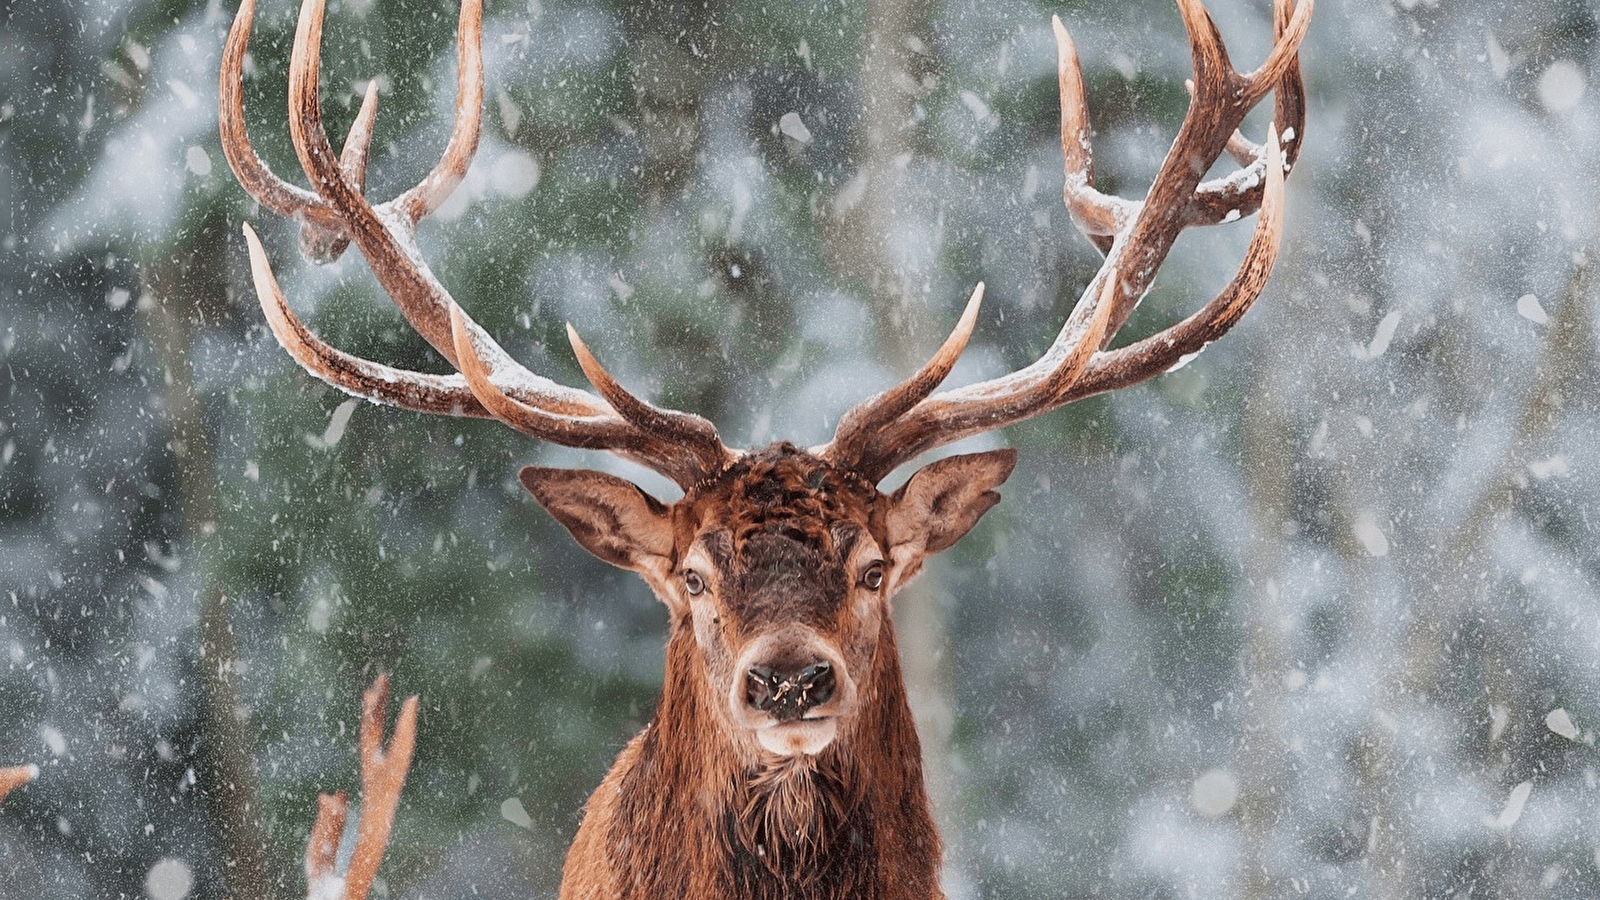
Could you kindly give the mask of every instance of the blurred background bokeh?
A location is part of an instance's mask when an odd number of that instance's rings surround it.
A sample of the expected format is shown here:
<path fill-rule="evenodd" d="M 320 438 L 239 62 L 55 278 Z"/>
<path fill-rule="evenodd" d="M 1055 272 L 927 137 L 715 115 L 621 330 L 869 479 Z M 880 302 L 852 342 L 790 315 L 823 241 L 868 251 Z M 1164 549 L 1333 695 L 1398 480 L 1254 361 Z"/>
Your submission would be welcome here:
<path fill-rule="evenodd" d="M 1234 332 L 1181 371 L 952 449 L 1013 445 L 1023 452 L 1002 504 L 899 603 L 903 642 L 955 898 L 1600 897 L 1600 557 L 1595 282 L 1600 105 L 1593 81 L 1600 11 L 1587 0 L 1320 0 L 1303 57 L 1311 104 L 1279 265 L 1260 303 Z M 234 6 L 214 0 L 5 0 L 0 10 L 0 763 L 37 762 L 42 776 L 0 807 L 0 896 L 73 898 L 294 897 L 317 792 L 354 787 L 358 693 L 380 669 L 422 700 L 421 742 L 383 878 L 390 898 L 552 897 L 583 800 L 653 708 L 666 616 L 639 581 L 588 557 L 514 482 L 528 461 L 616 470 L 671 498 L 666 482 L 604 456 L 539 445 L 494 424 L 429 417 L 357 403 L 305 375 L 268 334 L 250 288 L 240 223 L 260 229 L 294 306 L 334 345 L 406 368 L 443 368 L 382 297 L 357 254 L 321 268 L 299 259 L 292 224 L 256 207 L 231 178 L 215 132 L 215 71 Z M 487 107 L 482 150 L 458 196 L 421 229 L 423 252 L 454 295 L 521 360 L 562 382 L 582 383 L 561 329 L 569 319 L 627 386 L 715 420 L 733 445 L 823 441 L 848 405 L 910 371 L 939 343 L 977 279 L 990 298 L 955 384 L 1025 365 L 1046 348 L 1098 260 L 1063 212 L 1051 14 L 1061 14 L 1084 55 L 1101 187 L 1138 197 L 1167 149 L 1186 103 L 1187 45 L 1170 1 L 500 0 L 486 7 Z M 330 128 L 344 130 L 370 78 L 382 97 L 369 191 L 381 199 L 419 179 L 442 149 L 453 101 L 455 5 L 447 0 L 345 0 L 331 5 L 323 66 Z M 1127 333 L 1149 334 L 1208 300 L 1238 265 L 1249 222 L 1185 235 Z M 248 70 L 246 104 L 255 143 L 277 172 L 296 173 L 283 102 L 296 3 L 262 0 Z M 1211 9 L 1241 69 L 1263 58 L 1270 41 L 1270 2 L 1215 0 Z"/>

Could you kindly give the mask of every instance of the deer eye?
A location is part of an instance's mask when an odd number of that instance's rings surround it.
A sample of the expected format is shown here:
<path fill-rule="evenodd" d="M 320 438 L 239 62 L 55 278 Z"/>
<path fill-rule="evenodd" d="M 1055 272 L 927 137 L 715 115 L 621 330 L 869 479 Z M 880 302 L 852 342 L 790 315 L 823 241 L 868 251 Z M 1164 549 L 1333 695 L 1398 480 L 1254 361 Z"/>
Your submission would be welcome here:
<path fill-rule="evenodd" d="M 861 575 L 860 584 L 869 590 L 878 590 L 882 585 L 884 578 L 884 566 L 882 562 L 875 562 Z"/>
<path fill-rule="evenodd" d="M 697 596 L 703 593 L 705 589 L 705 584 L 702 577 L 695 570 L 685 570 L 683 577 L 684 589 L 691 596 Z"/>

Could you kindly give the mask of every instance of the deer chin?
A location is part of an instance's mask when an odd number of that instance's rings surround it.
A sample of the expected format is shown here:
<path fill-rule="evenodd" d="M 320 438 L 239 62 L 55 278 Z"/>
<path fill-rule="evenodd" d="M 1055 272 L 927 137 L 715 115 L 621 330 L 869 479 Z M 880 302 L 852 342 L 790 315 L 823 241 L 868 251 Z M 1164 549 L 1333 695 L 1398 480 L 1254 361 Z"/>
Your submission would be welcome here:
<path fill-rule="evenodd" d="M 762 748 L 773 754 L 786 757 L 815 756 L 831 744 L 837 735 L 837 718 L 825 717 L 770 724 L 756 729 L 756 737 Z"/>

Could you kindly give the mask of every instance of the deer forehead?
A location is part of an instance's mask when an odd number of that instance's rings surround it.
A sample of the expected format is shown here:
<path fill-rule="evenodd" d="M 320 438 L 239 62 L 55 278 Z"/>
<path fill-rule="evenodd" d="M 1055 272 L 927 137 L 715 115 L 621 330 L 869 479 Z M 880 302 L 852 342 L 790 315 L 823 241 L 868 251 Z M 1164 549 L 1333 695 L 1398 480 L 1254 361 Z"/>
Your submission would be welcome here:
<path fill-rule="evenodd" d="M 837 467 L 790 444 L 780 443 L 746 456 L 707 483 L 691 492 L 680 505 L 687 510 L 685 538 L 703 550 L 721 574 L 735 574 L 763 557 L 781 556 L 770 539 L 780 536 L 815 555 L 817 559 L 844 563 L 866 532 L 881 540 L 880 492 L 854 472 Z"/>

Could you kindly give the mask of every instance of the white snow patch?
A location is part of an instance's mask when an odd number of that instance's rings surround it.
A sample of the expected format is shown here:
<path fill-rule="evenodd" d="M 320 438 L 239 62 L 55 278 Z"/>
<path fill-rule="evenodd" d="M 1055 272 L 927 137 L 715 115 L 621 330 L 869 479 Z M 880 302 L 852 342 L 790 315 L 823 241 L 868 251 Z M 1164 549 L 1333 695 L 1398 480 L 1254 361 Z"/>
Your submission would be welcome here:
<path fill-rule="evenodd" d="M 173 79 L 168 82 L 168 86 L 174 96 L 185 110 L 192 110 L 200 107 L 200 96 L 185 81 L 178 79 Z M 180 44 L 183 38 L 191 37 L 188 35 L 181 35 Z"/>
<path fill-rule="evenodd" d="M 1492 72 L 1497 80 L 1503 80 L 1509 71 L 1511 64 L 1511 59 L 1509 55 L 1500 44 L 1494 34 L 1491 32 L 1486 35 L 1486 49 Z"/>
<path fill-rule="evenodd" d="M 1194 352 L 1180 355 L 1179 359 L 1165 371 L 1168 375 L 1185 367 L 1194 360 L 1198 358 L 1205 349 L 1211 345 L 1209 341 L 1200 348 Z"/>
<path fill-rule="evenodd" d="M 1554 62 L 1541 74 L 1538 84 L 1539 99 L 1547 111 L 1553 114 L 1565 113 L 1578 105 L 1585 91 L 1586 79 L 1581 67 L 1574 60 L 1562 59 Z"/>
<path fill-rule="evenodd" d="M 145 46 L 129 38 L 123 45 L 124 53 L 137 70 L 142 73 L 148 70 L 151 64 L 151 58 L 148 50 Z"/>
<path fill-rule="evenodd" d="M 972 91 L 961 91 L 960 98 L 964 105 L 973 113 L 974 117 L 980 121 L 988 117 L 991 110 L 985 101 Z"/>
<path fill-rule="evenodd" d="M 189 893 L 193 884 L 193 877 L 189 866 L 184 860 L 168 857 L 156 862 L 148 872 L 145 882 L 145 893 L 153 900 L 183 900 Z"/>
<path fill-rule="evenodd" d="M 999 125 L 999 117 L 983 99 L 971 91 L 961 91 L 960 100 L 972 114 L 977 123 L 985 130 L 991 130 Z"/>
<path fill-rule="evenodd" d="M 1207 818 L 1217 818 L 1229 812 L 1236 803 L 1238 795 L 1238 785 L 1236 779 L 1227 771 L 1220 769 L 1213 769 L 1201 774 L 1195 781 L 1191 790 L 1191 802 L 1198 813 Z"/>
<path fill-rule="evenodd" d="M 836 216 L 841 218 L 859 204 L 865 195 L 869 182 L 869 174 L 868 170 L 863 170 L 846 182 L 835 195 L 833 202 L 833 208 Z"/>
<path fill-rule="evenodd" d="M 1575 741 L 1579 740 L 1579 732 L 1566 710 L 1558 707 L 1546 715 L 1545 722 L 1550 731 L 1569 740 Z"/>
<path fill-rule="evenodd" d="M 1498 704 L 1490 704 L 1488 709 L 1490 720 L 1490 738 L 1491 742 L 1498 740 L 1504 732 L 1509 722 L 1509 712 L 1507 708 Z"/>
<path fill-rule="evenodd" d="M 67 752 L 66 739 L 60 730 L 48 724 L 41 724 L 38 729 L 39 738 L 55 757 L 64 757 Z"/>
<path fill-rule="evenodd" d="M 500 813 L 503 819 L 525 829 L 531 829 L 532 823 L 530 817 L 517 797 L 511 797 L 503 801 L 500 806 Z"/>
<path fill-rule="evenodd" d="M 316 600 L 311 606 L 307 614 L 307 623 L 312 632 L 319 634 L 325 634 L 330 624 L 331 616 L 330 602 L 324 597 Z"/>
<path fill-rule="evenodd" d="M 514 137 L 519 127 L 523 117 L 521 109 L 504 89 L 498 89 L 495 98 L 504 131 L 508 137 Z"/>
<path fill-rule="evenodd" d="M 1554 476 L 1563 476 L 1569 474 L 1573 470 L 1570 461 L 1564 456 L 1558 454 L 1542 460 L 1530 461 L 1527 465 L 1528 471 L 1533 478 L 1541 481 Z"/>
<path fill-rule="evenodd" d="M 1520 820 L 1533 786 L 1532 780 L 1528 780 L 1516 785 L 1511 791 L 1503 808 L 1497 817 L 1492 818 L 1485 816 L 1483 820 L 1486 825 L 1495 830 L 1506 833 Z"/>
<path fill-rule="evenodd" d="M 539 164 L 532 156 L 524 152 L 512 150 L 502 154 L 494 163 L 489 174 L 489 180 L 492 190 L 501 195 L 513 198 L 520 198 L 525 196 L 537 186 L 541 175 Z"/>
<path fill-rule="evenodd" d="M 1397 311 L 1391 311 L 1382 318 L 1376 328 L 1374 335 L 1366 347 L 1357 347 L 1355 353 L 1358 359 L 1375 359 L 1381 357 L 1388 349 L 1397 330 L 1402 315 Z"/>
<path fill-rule="evenodd" d="M 1353 534 L 1369 555 L 1375 557 L 1384 557 L 1390 552 L 1390 545 L 1386 535 L 1378 524 L 1374 515 L 1369 511 L 1363 511 L 1358 516 L 1353 525 Z"/>
<path fill-rule="evenodd" d="M 1328 421 L 1324 418 L 1318 424 L 1313 433 L 1308 445 L 1308 454 L 1313 457 L 1321 457 L 1328 446 L 1329 430 Z"/>
<path fill-rule="evenodd" d="M 335 409 L 321 438 L 322 446 L 331 448 L 340 442 L 356 407 L 360 402 L 357 398 L 351 398 L 343 402 Z"/>
<path fill-rule="evenodd" d="M 1523 317 L 1539 325 L 1549 325 L 1549 317 L 1539 300 L 1534 294 L 1529 293 L 1521 296 L 1516 302 L 1516 311 Z"/>
<path fill-rule="evenodd" d="M 802 144 L 810 143 L 814 137 L 798 113 L 791 111 L 783 114 L 778 121 L 778 128 L 782 134 Z"/>
<path fill-rule="evenodd" d="M 312 884 L 308 885 L 308 900 L 345 900 L 345 878 L 338 875 L 331 875 L 325 878 L 316 879 Z"/>
<path fill-rule="evenodd" d="M 196 145 L 188 147 L 185 153 L 185 164 L 188 171 L 197 176 L 203 177 L 211 175 L 213 165 L 211 159 L 204 147 Z"/>

